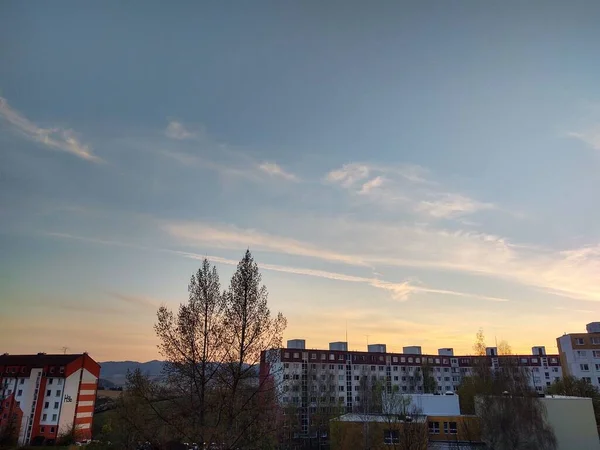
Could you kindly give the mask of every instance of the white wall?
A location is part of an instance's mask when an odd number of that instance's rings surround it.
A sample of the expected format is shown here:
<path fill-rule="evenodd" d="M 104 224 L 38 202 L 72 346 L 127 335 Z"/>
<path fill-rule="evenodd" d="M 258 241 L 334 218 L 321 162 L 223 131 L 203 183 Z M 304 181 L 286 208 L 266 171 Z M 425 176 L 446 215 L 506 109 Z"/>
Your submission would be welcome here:
<path fill-rule="evenodd" d="M 541 399 L 547 410 L 547 414 L 548 422 L 553 428 L 558 441 L 558 450 L 573 450 L 577 449 L 594 450 L 600 450 L 600 443 L 593 411 L 592 401 L 588 398 L 566 397 L 547 397 Z"/>
<path fill-rule="evenodd" d="M 31 369 L 30 377 L 24 382 L 28 387 L 26 391 L 24 390 L 23 394 L 20 399 L 20 408 L 23 412 L 18 441 L 20 445 L 24 445 L 26 438 L 27 428 L 31 420 L 30 418 L 37 376 L 42 373 L 42 369 Z M 32 430 L 32 436 L 35 436 L 36 430 Z M 44 394 L 39 392 L 38 397 Z"/>
<path fill-rule="evenodd" d="M 410 413 L 418 412 L 419 414 L 444 416 L 447 415 L 460 415 L 459 399 L 458 395 L 444 395 L 422 394 L 414 394 L 404 395 L 397 393 L 388 394 L 384 392 L 383 397 L 384 413 L 399 414 L 404 413 L 401 410 L 403 401 L 407 402 L 405 412 Z"/>
<path fill-rule="evenodd" d="M 77 369 L 75 372 L 65 379 L 62 397 L 62 402 L 58 426 L 58 430 L 59 436 L 69 431 L 73 424 L 76 407 L 77 397 L 79 390 L 79 386 L 81 371 L 83 369 Z"/>

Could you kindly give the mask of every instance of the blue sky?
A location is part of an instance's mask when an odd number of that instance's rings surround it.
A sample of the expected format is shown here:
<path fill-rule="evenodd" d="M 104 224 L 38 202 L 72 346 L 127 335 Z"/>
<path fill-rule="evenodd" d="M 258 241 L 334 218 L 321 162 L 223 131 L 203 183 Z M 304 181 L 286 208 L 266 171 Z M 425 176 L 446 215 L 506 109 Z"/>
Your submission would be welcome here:
<path fill-rule="evenodd" d="M 228 2 L 28 3 L 9 1 L 0 6 L 0 195 L 0 341 L 8 352 L 87 350 L 98 359 L 149 359 L 157 356 L 152 326 L 158 304 L 176 305 L 187 298 L 187 281 L 205 255 L 219 266 L 223 286 L 227 285 L 235 263 L 249 246 L 262 268 L 272 307 L 289 318 L 285 338 L 304 337 L 311 348 L 348 337 L 352 349 L 363 349 L 367 341 L 386 343 L 391 350 L 416 344 L 431 352 L 448 345 L 469 353 L 476 330 L 482 326 L 490 341 L 504 339 L 524 353 L 534 344 L 556 349 L 555 338 L 600 317 L 600 105 L 599 4 L 595 2 L 405 2 Z"/>

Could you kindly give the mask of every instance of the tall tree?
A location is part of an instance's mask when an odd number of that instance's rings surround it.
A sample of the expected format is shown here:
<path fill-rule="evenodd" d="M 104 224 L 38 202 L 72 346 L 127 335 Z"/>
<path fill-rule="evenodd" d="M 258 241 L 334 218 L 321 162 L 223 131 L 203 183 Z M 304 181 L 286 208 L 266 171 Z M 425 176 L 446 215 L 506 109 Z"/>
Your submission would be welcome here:
<path fill-rule="evenodd" d="M 486 346 L 484 333 L 482 328 L 480 328 L 476 334 L 476 340 L 473 346 L 474 354 L 477 356 L 485 356 L 486 354 Z"/>
<path fill-rule="evenodd" d="M 226 349 L 223 345 L 225 304 L 221 291 L 219 279 L 216 267 L 210 265 L 208 260 L 204 258 L 202 265 L 192 277 L 188 286 L 188 303 L 180 305 L 177 316 L 163 305 L 157 312 L 158 320 L 154 328 L 160 342 L 159 351 L 165 359 L 165 372 L 169 387 L 177 393 L 180 407 L 184 399 L 188 400 L 185 406 L 190 418 L 190 429 L 194 435 L 189 437 L 202 442 L 210 439 L 208 430 L 213 430 L 219 426 L 218 417 L 212 416 L 207 424 L 207 411 L 209 407 L 207 396 L 209 390 L 216 381 L 216 376 L 226 354 Z"/>
<path fill-rule="evenodd" d="M 227 426 L 230 431 L 230 440 L 237 445 L 249 433 L 256 435 L 262 435 L 264 431 L 257 426 L 265 421 L 260 420 L 261 408 L 256 408 L 256 402 L 263 386 L 253 387 L 249 381 L 255 373 L 260 362 L 261 352 L 266 349 L 281 347 L 283 332 L 288 322 L 280 312 L 273 318 L 267 304 L 268 293 L 266 287 L 261 283 L 262 279 L 259 269 L 249 250 L 247 250 L 231 279 L 229 288 L 224 294 L 225 307 L 224 316 L 224 340 L 227 344 L 225 350 L 226 364 L 222 379 L 228 388 L 225 392 L 228 403 L 227 414 Z"/>
<path fill-rule="evenodd" d="M 267 376 L 263 382 L 257 377 L 261 351 L 280 346 L 286 321 L 281 313 L 272 318 L 267 303 L 267 290 L 261 283 L 261 276 L 251 254 L 247 251 L 237 268 L 227 292 L 221 291 L 217 269 L 204 259 L 200 268 L 191 278 L 188 288 L 188 301 L 175 313 L 163 306 L 158 310 L 155 331 L 159 340 L 159 351 L 165 360 L 164 379 L 157 382 L 138 372 L 129 374 L 127 390 L 120 408 L 127 418 L 134 409 L 150 427 L 129 418 L 124 421 L 132 432 L 130 436 L 137 436 L 154 443 L 165 443 L 170 441 L 214 442 L 224 449 L 267 448 L 276 422 L 274 418 L 274 401 L 275 387 Z"/>
<path fill-rule="evenodd" d="M 546 412 L 536 393 L 529 384 L 530 374 L 528 369 L 520 365 L 518 357 L 504 356 L 498 359 L 498 365 L 493 368 L 491 358 L 481 357 L 473 366 L 473 376 L 464 377 L 458 390 L 462 414 L 471 414 L 475 413 L 479 416 L 482 439 L 490 450 L 556 450 L 556 440 L 553 430 L 546 422 Z M 481 343 L 482 334 L 478 333 L 476 346 Z"/>

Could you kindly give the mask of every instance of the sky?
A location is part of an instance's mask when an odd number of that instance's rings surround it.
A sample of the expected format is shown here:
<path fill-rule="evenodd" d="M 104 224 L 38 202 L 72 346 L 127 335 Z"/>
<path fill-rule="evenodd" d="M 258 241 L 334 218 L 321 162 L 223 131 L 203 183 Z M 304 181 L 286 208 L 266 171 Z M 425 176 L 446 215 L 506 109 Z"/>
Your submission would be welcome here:
<path fill-rule="evenodd" d="M 175 308 L 187 299 L 187 282 L 206 256 L 217 266 L 224 289 L 247 247 L 260 265 L 272 312 L 281 311 L 289 321 L 283 339 L 304 338 L 308 348 L 326 348 L 328 342 L 348 340 L 350 349 L 363 351 L 368 343 L 387 343 L 388 352 L 419 344 L 429 353 L 451 346 L 458 353 L 471 353 L 477 330 L 483 328 L 489 346 L 506 339 L 515 352 L 528 353 L 535 344 L 556 352 L 556 338 L 566 332 L 584 332 L 586 323 L 600 319 L 600 54 L 599 3 L 595 1 L 455 2 L 260 1 L 254 2 L 60 2 L 3 1 L 0 10 L 0 351 L 12 353 L 87 351 L 98 361 L 159 359 L 153 327 L 160 304 Z"/>

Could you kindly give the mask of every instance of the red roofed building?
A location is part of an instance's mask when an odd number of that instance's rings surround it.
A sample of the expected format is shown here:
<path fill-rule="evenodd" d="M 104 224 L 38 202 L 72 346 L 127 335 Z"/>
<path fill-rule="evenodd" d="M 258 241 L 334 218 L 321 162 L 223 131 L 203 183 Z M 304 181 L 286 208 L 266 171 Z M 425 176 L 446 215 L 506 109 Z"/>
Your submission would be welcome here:
<path fill-rule="evenodd" d="M 52 443 L 60 436 L 74 429 L 79 440 L 91 439 L 91 431 L 100 367 L 87 353 L 79 354 L 52 355 L 40 353 L 36 355 L 0 355 L 0 429 L 13 428 L 18 437 L 18 445 L 28 445 L 34 442 L 39 443 L 43 442 Z"/>

